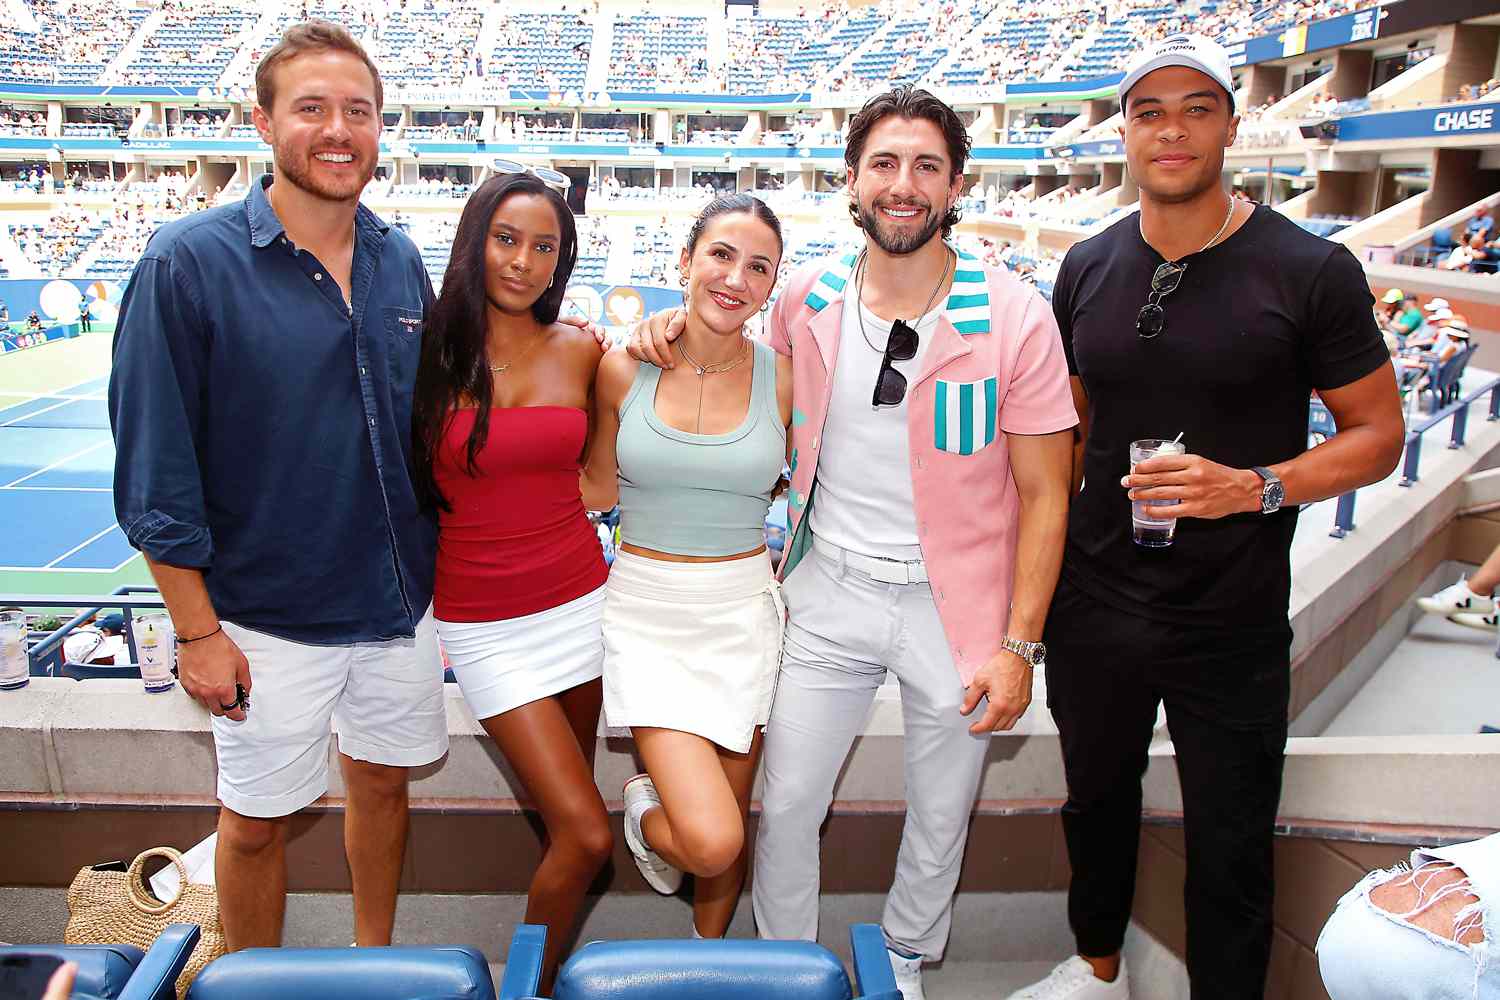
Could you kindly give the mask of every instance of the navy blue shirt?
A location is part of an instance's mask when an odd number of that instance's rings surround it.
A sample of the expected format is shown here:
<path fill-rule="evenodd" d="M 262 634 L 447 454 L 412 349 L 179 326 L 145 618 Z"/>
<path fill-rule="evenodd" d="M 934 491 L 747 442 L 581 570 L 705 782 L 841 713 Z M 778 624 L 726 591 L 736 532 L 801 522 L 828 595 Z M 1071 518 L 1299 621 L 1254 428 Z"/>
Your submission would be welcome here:
<path fill-rule="evenodd" d="M 436 520 L 421 511 L 409 476 L 411 412 L 424 312 L 434 295 L 415 244 L 362 206 L 357 210 L 349 305 L 319 260 L 292 245 L 267 198 L 268 175 L 238 204 L 205 210 L 165 225 L 152 237 L 126 288 L 115 338 L 108 404 L 117 451 L 114 492 L 117 517 L 131 544 L 161 563 L 201 570 L 219 617 L 292 641 L 327 645 L 412 636 L 431 599 L 436 549 Z"/>

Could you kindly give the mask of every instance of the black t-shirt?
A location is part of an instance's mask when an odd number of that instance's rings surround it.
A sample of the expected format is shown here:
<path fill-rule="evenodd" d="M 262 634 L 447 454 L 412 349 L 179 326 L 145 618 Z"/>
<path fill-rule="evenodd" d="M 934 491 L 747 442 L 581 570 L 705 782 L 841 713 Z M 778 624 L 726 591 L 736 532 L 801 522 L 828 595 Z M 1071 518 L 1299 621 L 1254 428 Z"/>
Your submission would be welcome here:
<path fill-rule="evenodd" d="M 1135 317 L 1148 298 L 1152 274 L 1163 259 L 1140 237 L 1136 213 L 1069 250 L 1057 277 L 1053 300 L 1071 374 L 1081 377 L 1089 399 L 1090 421 L 1084 460 L 1085 486 L 1071 507 L 1063 572 L 1067 580 L 1098 601 L 1146 618 L 1189 625 L 1249 629 L 1286 628 L 1290 592 L 1290 549 L 1298 512 L 1291 506 L 1271 515 L 1243 513 L 1215 520 L 1183 518 L 1170 548 L 1150 549 L 1133 544 L 1128 492 L 1118 483 L 1128 471 L 1131 440 L 1174 437 L 1182 431 L 1188 452 L 1239 469 L 1291 460 L 1306 449 L 1310 392 L 1346 386 L 1389 362 L 1386 349 L 1373 319 L 1373 301 L 1362 267 L 1348 249 L 1305 232 L 1279 213 L 1260 205 L 1242 227 L 1218 246 L 1189 258 L 1179 287 L 1164 302 L 1166 328 L 1154 339 L 1139 338 Z"/>

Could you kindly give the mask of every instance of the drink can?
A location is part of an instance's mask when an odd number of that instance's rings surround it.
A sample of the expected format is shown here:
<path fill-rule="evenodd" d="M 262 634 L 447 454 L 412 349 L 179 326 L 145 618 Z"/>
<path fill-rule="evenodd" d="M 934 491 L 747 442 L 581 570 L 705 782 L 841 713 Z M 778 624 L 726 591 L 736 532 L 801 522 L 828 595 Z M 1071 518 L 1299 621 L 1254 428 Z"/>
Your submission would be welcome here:
<path fill-rule="evenodd" d="M 176 642 L 169 616 L 161 613 L 135 616 L 131 621 L 139 666 L 144 687 L 148 693 L 160 693 L 171 689 L 176 682 L 172 672 L 176 662 Z"/>
<path fill-rule="evenodd" d="M 0 612 L 0 690 L 11 690 L 25 687 L 30 682 L 30 667 L 26 644 L 28 629 L 24 613 L 14 611 Z"/>

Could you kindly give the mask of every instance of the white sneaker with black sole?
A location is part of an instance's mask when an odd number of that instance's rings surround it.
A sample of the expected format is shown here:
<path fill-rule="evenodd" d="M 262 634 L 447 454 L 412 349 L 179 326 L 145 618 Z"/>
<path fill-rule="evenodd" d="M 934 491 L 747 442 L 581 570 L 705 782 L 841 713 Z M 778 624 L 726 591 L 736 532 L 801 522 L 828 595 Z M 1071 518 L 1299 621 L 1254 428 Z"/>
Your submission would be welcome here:
<path fill-rule="evenodd" d="M 643 877 L 652 888 L 663 895 L 674 895 L 683 882 L 683 872 L 669 864 L 647 845 L 641 826 L 641 819 L 647 811 L 661 805 L 660 797 L 648 775 L 640 774 L 628 780 L 623 787 L 624 811 L 624 830 L 626 842 Z"/>
<path fill-rule="evenodd" d="M 1476 594 L 1467 586 L 1467 577 L 1460 580 L 1429 596 L 1421 597 L 1416 600 L 1417 606 L 1426 613 L 1452 618 L 1455 614 L 1492 615 L 1496 612 L 1494 597 Z"/>
<path fill-rule="evenodd" d="M 903 1000 L 926 1000 L 922 982 L 922 970 L 923 958 L 920 956 L 909 958 L 887 947 L 887 952 L 897 986 Z"/>
<path fill-rule="evenodd" d="M 1128 978 L 1122 956 L 1119 972 L 1114 982 L 1106 982 L 1096 977 L 1090 964 L 1081 957 L 1075 955 L 1056 966 L 1047 977 L 1010 995 L 1008 1000 L 1129 1000 Z"/>

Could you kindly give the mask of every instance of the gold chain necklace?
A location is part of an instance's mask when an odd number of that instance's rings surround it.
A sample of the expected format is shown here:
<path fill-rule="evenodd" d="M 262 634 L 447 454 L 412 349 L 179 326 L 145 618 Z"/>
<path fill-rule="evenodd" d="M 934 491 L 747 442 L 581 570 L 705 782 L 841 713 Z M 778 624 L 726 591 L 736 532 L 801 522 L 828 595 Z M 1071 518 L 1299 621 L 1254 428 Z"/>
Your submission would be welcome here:
<path fill-rule="evenodd" d="M 686 349 L 685 343 L 679 341 L 677 345 L 684 358 L 692 367 L 698 378 L 698 388 L 697 409 L 694 433 L 701 433 L 701 421 L 704 381 L 705 375 L 717 375 L 733 370 L 743 363 L 750 351 L 749 342 L 742 334 L 742 348 L 738 355 L 730 361 L 703 365 L 694 360 Z"/>
<path fill-rule="evenodd" d="M 543 335 L 539 334 L 522 354 L 518 357 L 509 362 L 499 365 L 488 365 L 489 371 L 494 374 L 503 375 L 516 364 L 528 357 L 535 349 L 541 341 Z"/>

